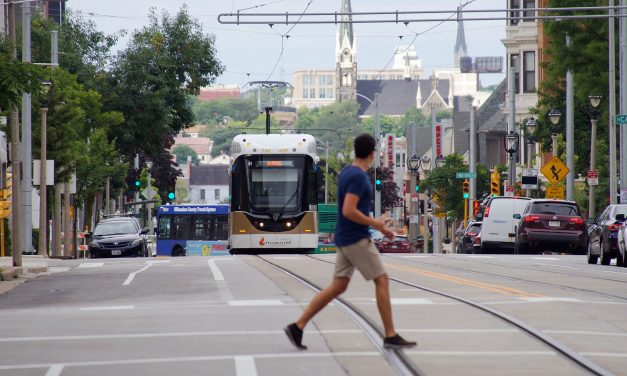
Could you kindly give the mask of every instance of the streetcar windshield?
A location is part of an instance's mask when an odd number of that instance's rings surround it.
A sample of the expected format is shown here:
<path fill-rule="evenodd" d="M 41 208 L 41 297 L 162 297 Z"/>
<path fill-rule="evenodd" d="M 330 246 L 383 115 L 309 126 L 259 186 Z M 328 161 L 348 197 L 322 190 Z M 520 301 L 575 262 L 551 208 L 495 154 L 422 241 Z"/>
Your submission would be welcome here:
<path fill-rule="evenodd" d="M 302 198 L 302 184 L 304 164 L 304 157 L 300 156 L 289 157 L 285 156 L 272 156 L 254 155 L 246 157 L 247 177 L 248 182 L 250 204 L 253 209 L 260 212 L 281 212 L 297 210 L 300 206 Z"/>

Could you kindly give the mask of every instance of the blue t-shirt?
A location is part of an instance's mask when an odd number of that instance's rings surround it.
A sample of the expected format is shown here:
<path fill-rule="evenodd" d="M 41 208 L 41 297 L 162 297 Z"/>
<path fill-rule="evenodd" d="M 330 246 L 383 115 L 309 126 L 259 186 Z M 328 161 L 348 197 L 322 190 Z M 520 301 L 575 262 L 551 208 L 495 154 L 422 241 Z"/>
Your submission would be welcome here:
<path fill-rule="evenodd" d="M 350 165 L 342 170 L 338 182 L 338 219 L 335 234 L 335 242 L 337 246 L 345 246 L 356 243 L 362 239 L 369 237 L 368 226 L 355 223 L 343 216 L 342 211 L 345 195 L 351 193 L 360 197 L 357 207 L 364 215 L 368 216 L 372 195 L 371 184 L 367 175 L 360 167 Z"/>

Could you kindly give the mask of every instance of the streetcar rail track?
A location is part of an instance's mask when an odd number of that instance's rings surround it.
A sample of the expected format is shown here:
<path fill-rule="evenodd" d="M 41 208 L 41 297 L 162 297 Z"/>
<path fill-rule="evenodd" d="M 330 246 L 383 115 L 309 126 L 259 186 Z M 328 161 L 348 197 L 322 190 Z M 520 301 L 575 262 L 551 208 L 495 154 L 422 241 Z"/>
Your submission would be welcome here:
<path fill-rule="evenodd" d="M 396 282 L 400 284 L 454 300 L 465 304 L 480 310 L 500 319 L 507 323 L 516 327 L 548 346 L 590 373 L 600 376 L 609 376 L 614 374 L 599 365 L 586 358 L 574 350 L 537 329 L 512 316 L 506 314 L 481 303 L 468 299 L 403 280 L 394 277 L 388 276 L 389 280 Z M 335 264 L 333 262 L 315 257 L 310 255 L 306 256 L 315 260 L 331 264 Z"/>
<path fill-rule="evenodd" d="M 516 277 L 500 274 L 485 272 L 447 265 L 443 265 L 426 262 L 424 262 L 422 258 L 421 261 L 412 260 L 388 255 L 385 255 L 386 258 L 394 259 L 416 264 L 426 265 L 442 269 L 459 271 L 464 272 L 492 277 L 514 281 L 557 288 L 572 291 L 585 293 L 618 300 L 623 302 L 627 302 L 627 297 L 625 297 L 599 291 L 580 288 L 548 282 L 536 281 L 519 277 Z M 539 270 L 535 269 L 521 267 L 516 269 L 522 269 L 538 271 Z M 558 274 L 564 274 L 577 277 L 578 276 L 566 273 L 555 273 Z M 497 266 L 506 266 L 508 265 L 490 264 Z"/>
<path fill-rule="evenodd" d="M 401 349 L 387 349 L 382 346 L 384 334 L 381 328 L 368 316 L 355 306 L 342 298 L 338 297 L 334 300 L 336 302 L 336 306 L 355 322 L 363 331 L 377 349 L 396 372 L 398 375 L 410 375 L 421 376 L 425 375 Z M 257 258 L 294 278 L 316 292 L 323 289 L 311 281 L 284 267 L 257 255 Z"/>

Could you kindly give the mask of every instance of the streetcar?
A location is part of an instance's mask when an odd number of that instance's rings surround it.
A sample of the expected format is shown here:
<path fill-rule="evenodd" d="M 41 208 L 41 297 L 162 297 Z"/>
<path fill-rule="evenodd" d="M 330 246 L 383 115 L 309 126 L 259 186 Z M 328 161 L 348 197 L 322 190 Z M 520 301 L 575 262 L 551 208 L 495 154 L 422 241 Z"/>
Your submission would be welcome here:
<path fill-rule="evenodd" d="M 316 142 L 314 136 L 303 134 L 243 134 L 235 137 L 231 145 L 230 192 L 229 248 L 232 253 L 306 252 L 314 251 L 318 246 L 317 195 L 318 186 L 317 169 Z"/>

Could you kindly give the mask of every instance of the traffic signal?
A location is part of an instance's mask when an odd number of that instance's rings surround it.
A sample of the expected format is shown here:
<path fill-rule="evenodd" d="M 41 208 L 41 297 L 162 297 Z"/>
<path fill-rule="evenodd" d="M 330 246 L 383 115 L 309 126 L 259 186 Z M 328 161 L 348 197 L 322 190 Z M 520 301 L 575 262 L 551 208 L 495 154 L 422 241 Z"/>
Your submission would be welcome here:
<path fill-rule="evenodd" d="M 378 192 L 379 190 L 380 192 L 381 188 L 382 183 L 380 179 L 376 179 L 375 182 L 375 188 Z"/>
<path fill-rule="evenodd" d="M 0 218 L 7 218 L 11 215 L 12 191 L 12 173 L 6 173 L 6 180 L 4 185 L 4 189 L 0 189 Z"/>
<path fill-rule="evenodd" d="M 480 205 L 478 201 L 474 201 L 473 204 L 473 217 L 476 217 L 478 214 L 480 210 Z"/>
<path fill-rule="evenodd" d="M 492 196 L 498 196 L 500 193 L 500 174 L 496 171 L 494 171 L 491 175 L 490 192 Z"/>
<path fill-rule="evenodd" d="M 470 188 L 469 180 L 467 178 L 463 183 L 463 197 L 464 199 L 468 199 L 469 198 Z"/>
<path fill-rule="evenodd" d="M 175 199 L 175 193 L 174 191 L 170 191 L 169 193 L 168 191 L 168 198 L 171 202 L 172 201 Z"/>
<path fill-rule="evenodd" d="M 141 183 L 139 179 L 137 179 L 136 181 L 135 179 L 134 185 L 137 190 L 139 190 L 141 185 Z"/>

